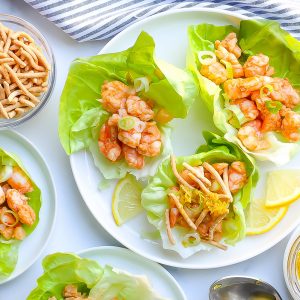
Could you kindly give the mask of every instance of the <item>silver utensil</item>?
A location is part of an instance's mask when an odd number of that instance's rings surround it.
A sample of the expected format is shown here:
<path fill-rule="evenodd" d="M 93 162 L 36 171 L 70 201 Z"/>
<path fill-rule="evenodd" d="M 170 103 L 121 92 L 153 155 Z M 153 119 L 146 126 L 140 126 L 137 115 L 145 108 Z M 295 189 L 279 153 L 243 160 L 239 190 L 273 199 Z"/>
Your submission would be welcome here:
<path fill-rule="evenodd" d="M 249 277 L 237 276 L 228 276 L 220 279 L 214 282 L 211 286 L 209 292 L 209 300 L 283 300 L 279 294 L 274 287 L 267 283 L 258 279 Z"/>

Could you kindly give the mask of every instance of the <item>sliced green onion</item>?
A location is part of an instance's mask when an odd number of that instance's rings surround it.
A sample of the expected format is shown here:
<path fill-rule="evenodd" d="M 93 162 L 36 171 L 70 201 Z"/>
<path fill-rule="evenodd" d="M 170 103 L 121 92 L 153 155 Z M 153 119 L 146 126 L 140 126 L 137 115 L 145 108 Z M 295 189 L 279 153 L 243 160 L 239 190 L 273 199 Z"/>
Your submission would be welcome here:
<path fill-rule="evenodd" d="M 223 60 L 219 61 L 224 65 L 225 65 L 227 73 L 227 78 L 232 79 L 233 77 L 233 71 L 232 64 L 230 62 Z"/>
<path fill-rule="evenodd" d="M 282 103 L 279 101 L 266 101 L 265 103 L 266 107 L 268 110 L 270 112 L 274 114 L 278 112 L 282 107 Z"/>
<path fill-rule="evenodd" d="M 263 101 L 264 98 L 269 96 L 271 92 L 273 92 L 274 89 L 272 85 L 268 84 L 260 88 L 260 97 Z M 265 93 L 265 89 L 267 89 L 267 93 Z"/>
<path fill-rule="evenodd" d="M 134 128 L 136 124 L 135 123 L 135 119 L 133 117 L 127 116 L 126 117 L 120 118 L 118 122 L 118 127 L 121 129 L 126 130 L 130 130 Z"/>
<path fill-rule="evenodd" d="M 13 170 L 12 166 L 4 165 L 6 166 L 2 166 L 2 168 L 0 170 L 0 183 L 7 181 L 12 175 L 13 174 Z"/>
<path fill-rule="evenodd" d="M 13 227 L 19 222 L 19 218 L 18 216 L 14 211 L 10 210 L 3 210 L 3 208 L 0 216 L 0 222 L 6 226 L 9 227 Z M 6 221 L 6 217 L 4 217 L 8 214 L 10 214 L 15 218 L 15 222 L 12 224 L 11 224 Z"/>
<path fill-rule="evenodd" d="M 145 90 L 146 93 L 149 89 L 149 79 L 146 77 L 142 77 L 134 79 L 134 87 L 136 91 L 137 92 L 141 92 L 139 91 Z"/>
<path fill-rule="evenodd" d="M 209 65 L 217 61 L 216 56 L 214 52 L 210 51 L 200 51 L 198 52 L 198 56 L 199 62 L 203 65 Z"/>
<path fill-rule="evenodd" d="M 129 72 L 127 72 L 126 76 L 126 80 L 129 85 L 132 85 L 134 81 L 133 75 Z"/>
<path fill-rule="evenodd" d="M 199 244 L 201 240 L 201 239 L 198 233 L 190 233 L 185 235 L 182 241 L 182 245 L 185 247 L 195 246 Z"/>

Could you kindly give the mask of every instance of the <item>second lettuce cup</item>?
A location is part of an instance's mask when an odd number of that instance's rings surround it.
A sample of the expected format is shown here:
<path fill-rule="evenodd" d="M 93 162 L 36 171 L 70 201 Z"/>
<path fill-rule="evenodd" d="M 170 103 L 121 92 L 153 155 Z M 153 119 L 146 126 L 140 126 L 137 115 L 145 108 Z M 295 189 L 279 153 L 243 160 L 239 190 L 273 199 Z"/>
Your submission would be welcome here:
<path fill-rule="evenodd" d="M 174 250 L 184 258 L 188 257 L 201 250 L 210 250 L 216 247 L 226 251 L 228 245 L 233 245 L 244 238 L 246 234 L 246 227 L 244 211 L 251 200 L 253 189 L 258 181 L 258 174 L 253 160 L 246 154 L 241 151 L 239 147 L 219 136 L 209 132 L 203 132 L 207 144 L 199 147 L 196 154 L 176 158 L 172 156 L 161 164 L 158 170 L 142 193 L 142 205 L 146 211 L 149 222 L 159 231 L 164 249 Z"/>

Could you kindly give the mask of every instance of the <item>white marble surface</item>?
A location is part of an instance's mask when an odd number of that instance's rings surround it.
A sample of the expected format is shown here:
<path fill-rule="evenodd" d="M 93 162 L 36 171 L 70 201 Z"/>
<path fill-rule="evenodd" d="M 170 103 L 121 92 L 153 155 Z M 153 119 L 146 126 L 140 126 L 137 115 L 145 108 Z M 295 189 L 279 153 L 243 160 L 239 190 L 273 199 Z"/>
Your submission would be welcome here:
<path fill-rule="evenodd" d="M 88 42 L 79 44 L 73 40 L 21 0 L 0 0 L 0 13 L 8 13 L 24 18 L 40 29 L 47 38 L 52 46 L 57 64 L 57 79 L 55 89 L 48 105 L 37 117 L 16 130 L 31 140 L 39 149 L 48 161 L 56 186 L 58 198 L 58 211 L 57 220 L 53 235 L 47 247 L 42 256 L 58 251 L 77 251 L 91 247 L 105 245 L 119 245 L 117 241 L 110 237 L 96 222 L 83 202 L 73 179 L 69 161 L 59 142 L 57 131 L 59 98 L 64 84 L 70 62 L 76 57 L 94 55 L 104 46 L 105 41 Z M 208 300 L 208 289 L 211 283 L 222 276 L 235 275 L 244 275 L 258 277 L 270 283 L 276 287 L 282 296 L 283 300 L 291 299 L 285 286 L 282 269 L 282 260 L 288 237 L 267 252 L 245 262 L 228 267 L 211 270 L 184 270 L 167 267 L 180 284 L 185 292 L 188 300 Z M 23 300 L 35 285 L 35 280 L 41 273 L 41 258 L 25 273 L 13 281 L 0 286 L 0 299 Z"/>

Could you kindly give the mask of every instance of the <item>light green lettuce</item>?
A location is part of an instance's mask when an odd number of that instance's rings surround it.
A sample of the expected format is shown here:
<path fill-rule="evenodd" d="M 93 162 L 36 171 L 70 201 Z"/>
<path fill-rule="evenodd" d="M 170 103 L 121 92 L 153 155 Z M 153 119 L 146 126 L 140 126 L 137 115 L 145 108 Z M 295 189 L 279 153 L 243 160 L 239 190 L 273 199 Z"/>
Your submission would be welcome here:
<path fill-rule="evenodd" d="M 98 262 L 93 260 L 82 258 L 74 254 L 66 253 L 55 253 L 44 258 L 43 263 L 44 274 L 37 280 L 37 287 L 28 295 L 27 300 L 47 300 L 51 297 L 55 296 L 57 300 L 63 300 L 63 291 L 66 285 L 71 284 L 76 286 L 80 292 L 88 296 L 90 300 L 110 300 L 115 298 L 127 300 L 143 299 L 144 300 L 163 300 L 163 298 L 157 295 L 150 285 L 148 279 L 144 276 L 137 276 L 115 269 L 110 266 L 101 267 Z"/>
<path fill-rule="evenodd" d="M 83 149 L 89 149 L 93 156 L 95 163 L 106 179 L 122 178 L 128 171 L 139 178 L 153 173 L 158 163 L 171 151 L 170 139 L 171 129 L 167 126 L 160 125 L 163 137 L 163 148 L 161 154 L 156 158 L 148 158 L 144 170 L 132 170 L 123 160 L 113 163 L 107 160 L 98 149 L 97 142 L 101 126 L 109 118 L 109 113 L 104 110 L 98 100 L 101 96 L 101 87 L 104 81 L 118 80 L 130 85 L 135 78 L 146 77 L 150 80 L 149 91 L 141 93 L 143 96 L 154 101 L 155 109 L 163 108 L 175 118 L 185 118 L 191 105 L 199 92 L 191 74 L 155 58 L 154 54 L 155 44 L 151 36 L 143 31 L 137 39 L 133 47 L 121 52 L 94 56 L 86 58 L 79 58 L 72 62 L 61 98 L 59 116 L 59 135 L 62 145 L 68 155 Z"/>
<path fill-rule="evenodd" d="M 110 300 L 115 298 L 119 299 L 130 300 L 161 300 L 165 299 L 157 294 L 152 288 L 146 276 L 138 275 L 133 275 L 123 271 L 113 268 L 110 266 L 105 266 L 103 275 L 101 279 L 91 290 L 89 296 L 93 300 Z"/>
<path fill-rule="evenodd" d="M 237 129 L 231 125 L 228 121 L 231 115 L 230 108 L 226 107 L 224 98 L 220 87 L 199 73 L 200 65 L 197 55 L 198 51 L 214 51 L 214 41 L 223 39 L 229 33 L 233 31 L 237 33 L 240 46 L 243 52 L 241 60 L 245 60 L 248 55 L 262 53 L 270 57 L 270 65 L 274 67 L 276 77 L 288 78 L 294 87 L 298 89 L 300 85 L 300 42 L 294 38 L 285 31 L 281 29 L 278 23 L 274 21 L 260 20 L 244 20 L 240 22 L 240 29 L 230 26 L 217 26 L 209 24 L 202 24 L 189 27 L 188 32 L 189 45 L 187 56 L 187 68 L 192 71 L 199 86 L 201 98 L 212 112 L 215 125 L 223 132 L 226 139 L 237 144 L 246 152 L 252 155 L 259 160 L 268 160 L 278 164 L 286 164 L 299 149 L 299 143 L 290 143 L 281 136 L 277 134 L 270 132 L 265 135 L 270 144 L 270 148 L 266 150 L 256 151 L 249 151 L 240 141 L 237 137 Z"/>
<path fill-rule="evenodd" d="M 225 243 L 233 245 L 237 242 L 245 237 L 246 228 L 244 210 L 251 199 L 252 191 L 256 184 L 258 179 L 258 174 L 253 160 L 246 154 L 241 151 L 239 147 L 234 144 L 215 134 L 208 132 L 204 132 L 203 135 L 207 144 L 198 148 L 196 154 L 189 156 L 177 157 L 177 168 L 181 171 L 183 162 L 187 162 L 194 167 L 206 161 L 211 163 L 220 162 L 225 162 L 230 163 L 234 161 L 241 161 L 245 162 L 246 166 L 248 181 L 241 191 L 234 195 L 234 200 L 230 207 L 230 213 L 223 223 L 223 235 Z M 172 233 L 176 242 L 176 245 L 171 245 L 166 232 L 165 219 L 165 211 L 168 207 L 168 199 L 167 195 L 170 188 L 176 184 L 177 180 L 173 173 L 170 163 L 170 159 L 165 159 L 158 169 L 156 174 L 152 177 L 148 185 L 142 192 L 142 205 L 146 211 L 149 222 L 159 230 L 164 248 L 173 250 L 177 252 L 184 258 L 185 258 L 201 250 L 208 250 L 212 247 L 202 242 L 195 245 L 188 247 L 183 243 L 184 236 L 192 231 L 188 229 L 177 226 L 172 229 Z"/>
<path fill-rule="evenodd" d="M 25 231 L 27 236 L 31 234 L 39 223 L 39 213 L 41 205 L 41 191 L 34 182 L 31 178 L 29 174 L 24 167 L 20 159 L 15 155 L 7 152 L 0 148 L 0 170 L 4 165 L 15 166 L 19 166 L 26 174 L 30 178 L 33 188 L 32 192 L 26 194 L 30 200 L 28 202 L 34 211 L 36 215 L 36 219 L 33 225 L 29 226 L 24 224 L 22 226 Z M 2 237 L 0 237 L 0 280 L 2 280 L 9 276 L 14 270 L 18 260 L 18 251 L 20 242 L 14 239 L 6 240 Z"/>

